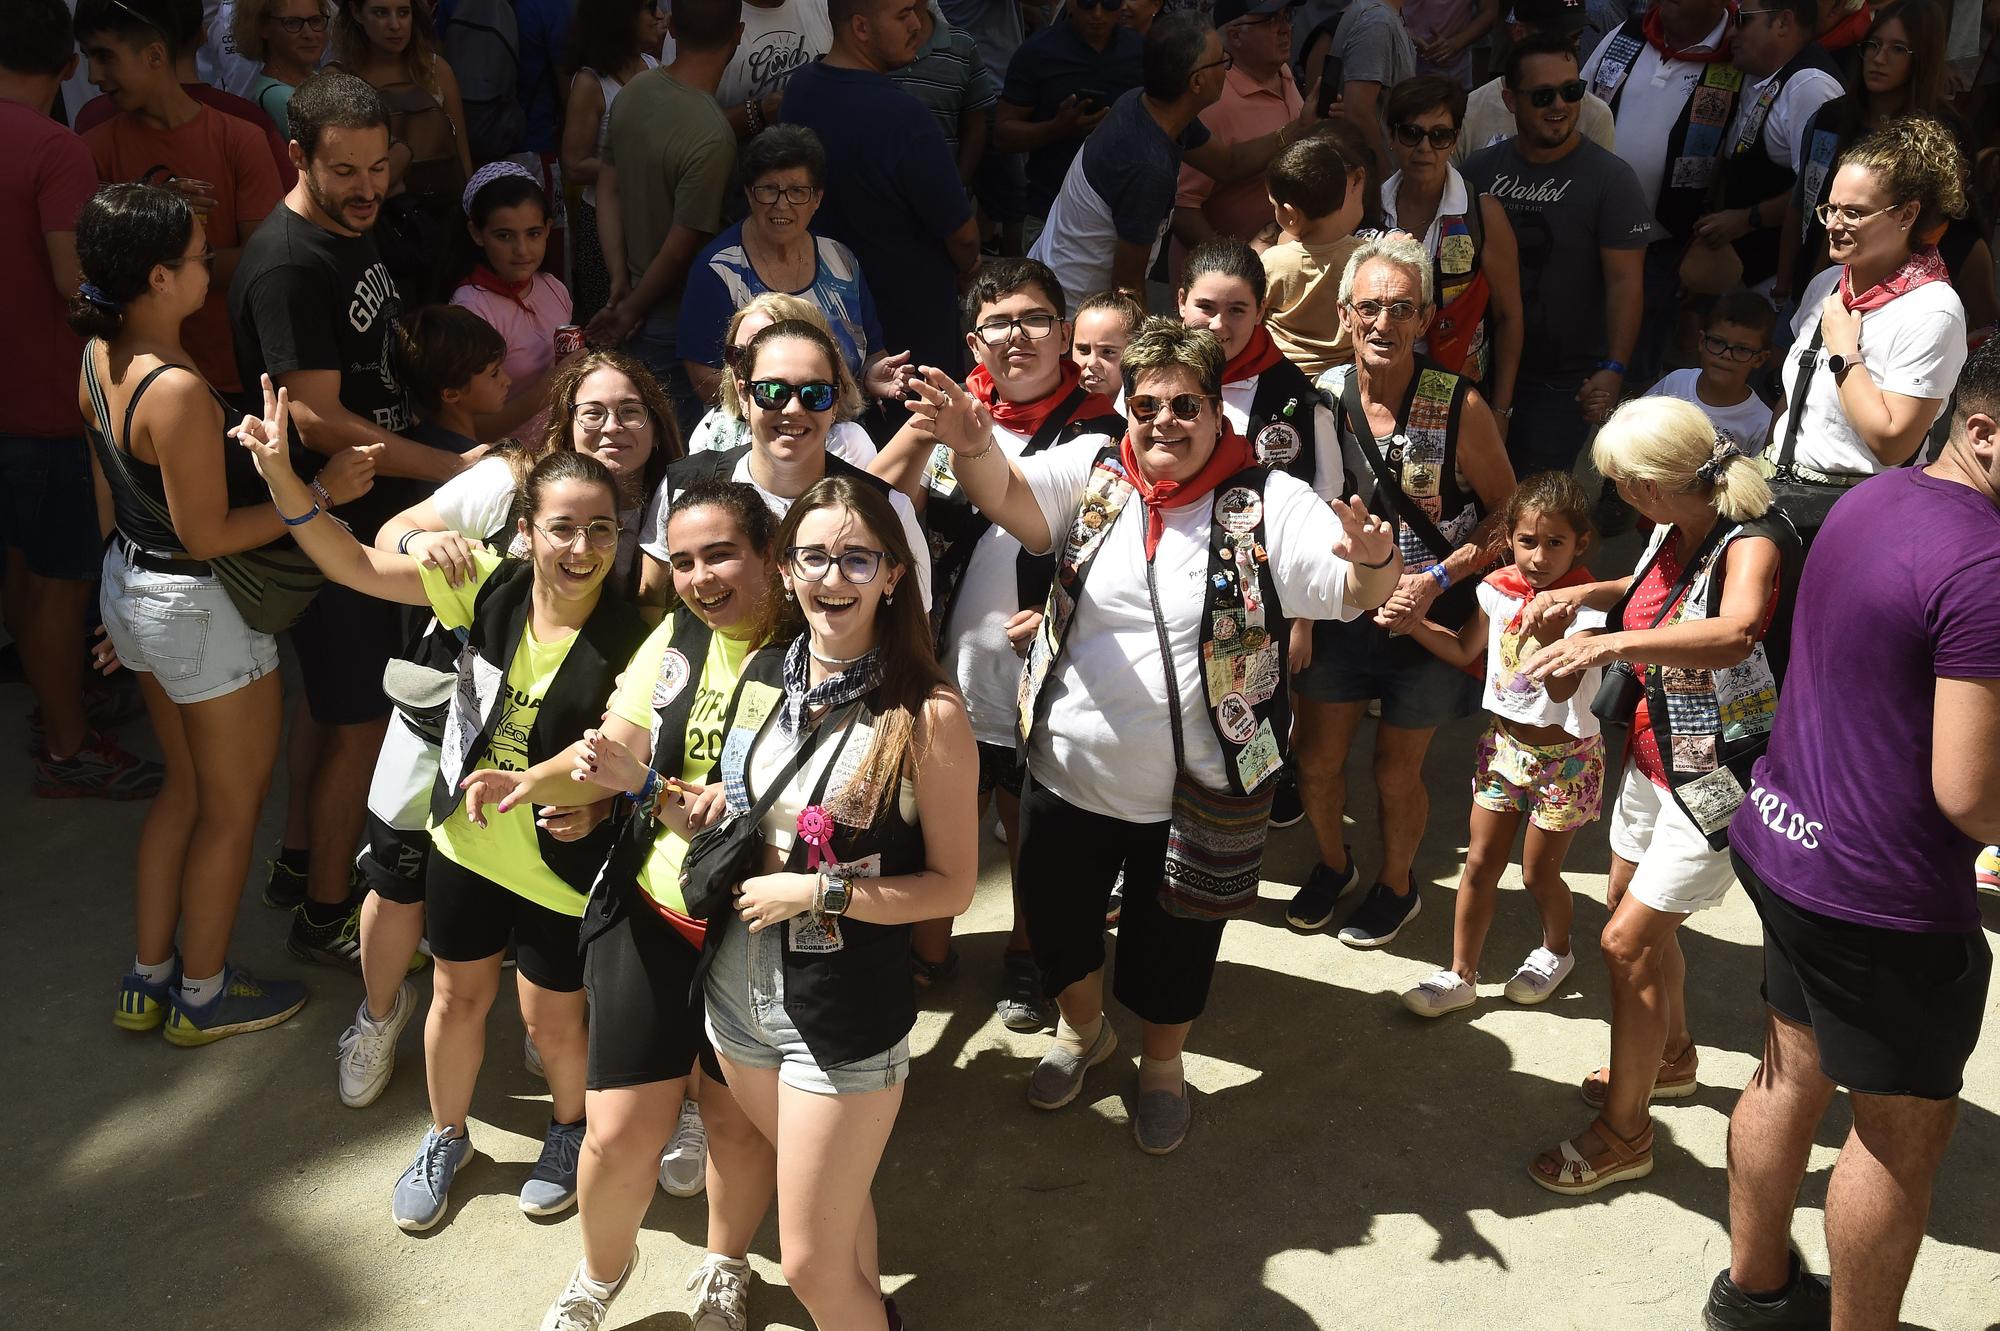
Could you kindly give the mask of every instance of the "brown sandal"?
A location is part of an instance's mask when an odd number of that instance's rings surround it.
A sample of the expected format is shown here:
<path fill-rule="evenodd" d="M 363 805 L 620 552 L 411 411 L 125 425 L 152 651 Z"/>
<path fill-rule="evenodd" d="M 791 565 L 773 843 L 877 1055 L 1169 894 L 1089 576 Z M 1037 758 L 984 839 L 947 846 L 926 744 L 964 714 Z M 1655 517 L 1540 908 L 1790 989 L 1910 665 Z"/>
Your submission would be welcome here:
<path fill-rule="evenodd" d="M 1565 1196 L 1585 1196 L 1617 1182 L 1645 1177 L 1652 1172 L 1654 1131 L 1651 1121 L 1637 1138 L 1627 1140 L 1615 1134 L 1600 1115 L 1586 1131 L 1594 1131 L 1603 1144 L 1600 1150 L 1586 1154 L 1581 1145 L 1585 1133 L 1564 1141 L 1534 1158 L 1527 1167 L 1531 1179 L 1547 1190 Z"/>
<path fill-rule="evenodd" d="M 1697 1079 L 1698 1055 L 1695 1043 L 1691 1040 L 1678 1057 L 1669 1060 L 1663 1055 L 1650 1096 L 1652 1102 L 1693 1096 L 1699 1088 Z M 1593 1109 L 1602 1109 L 1607 1101 L 1610 1076 L 1610 1067 L 1601 1067 L 1583 1080 L 1580 1090 L 1582 1100 Z"/>

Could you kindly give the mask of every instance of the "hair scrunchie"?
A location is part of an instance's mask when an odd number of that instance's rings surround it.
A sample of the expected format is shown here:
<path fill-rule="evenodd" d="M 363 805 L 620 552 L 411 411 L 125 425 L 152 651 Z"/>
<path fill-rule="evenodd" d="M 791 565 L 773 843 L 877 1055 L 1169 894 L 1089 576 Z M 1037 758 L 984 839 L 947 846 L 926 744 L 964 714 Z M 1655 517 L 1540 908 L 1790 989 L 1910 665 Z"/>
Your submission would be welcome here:
<path fill-rule="evenodd" d="M 507 160 L 500 160 L 486 164 L 475 171 L 464 189 L 461 200 L 463 211 L 470 217 L 475 196 L 487 185 L 505 177 L 517 176 L 540 186 L 542 181 L 535 174 L 519 163 Z"/>
<path fill-rule="evenodd" d="M 86 281 L 80 284 L 78 294 L 85 302 L 102 309 L 114 312 L 122 310 L 123 302 L 116 300 L 92 283 Z"/>
<path fill-rule="evenodd" d="M 1697 469 L 1698 479 L 1711 486 L 1721 481 L 1731 461 L 1744 456 L 1733 437 L 1728 431 L 1718 430 L 1715 446 L 1710 459 Z"/>

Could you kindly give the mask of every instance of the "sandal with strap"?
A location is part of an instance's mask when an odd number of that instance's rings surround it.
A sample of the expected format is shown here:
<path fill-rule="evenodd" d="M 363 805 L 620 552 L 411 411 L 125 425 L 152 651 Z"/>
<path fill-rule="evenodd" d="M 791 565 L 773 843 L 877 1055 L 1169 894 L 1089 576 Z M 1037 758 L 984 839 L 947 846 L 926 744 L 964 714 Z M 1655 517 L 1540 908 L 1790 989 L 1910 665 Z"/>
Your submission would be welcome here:
<path fill-rule="evenodd" d="M 1617 1182 L 1645 1177 L 1653 1171 L 1654 1128 L 1651 1121 L 1637 1138 L 1628 1140 L 1618 1136 L 1600 1116 L 1586 1132 L 1594 1131 L 1603 1144 L 1600 1150 L 1586 1154 L 1581 1148 L 1584 1133 L 1565 1141 L 1533 1158 L 1527 1171 L 1535 1183 L 1551 1192 L 1568 1196 L 1588 1195 Z"/>
<path fill-rule="evenodd" d="M 957 949 L 948 949 L 946 957 L 938 962 L 929 962 L 913 951 L 909 957 L 914 981 L 919 991 L 926 991 L 955 977 L 959 969 L 960 957 Z"/>
<path fill-rule="evenodd" d="M 1653 1101 L 1679 1099 L 1694 1095 L 1699 1088 L 1697 1079 L 1698 1055 L 1695 1042 L 1691 1039 L 1682 1052 L 1672 1059 L 1663 1055 L 1649 1098 Z M 1580 1087 L 1581 1098 L 1591 1108 L 1601 1110 L 1607 1101 L 1611 1073 L 1609 1067 L 1601 1067 L 1583 1080 Z"/>

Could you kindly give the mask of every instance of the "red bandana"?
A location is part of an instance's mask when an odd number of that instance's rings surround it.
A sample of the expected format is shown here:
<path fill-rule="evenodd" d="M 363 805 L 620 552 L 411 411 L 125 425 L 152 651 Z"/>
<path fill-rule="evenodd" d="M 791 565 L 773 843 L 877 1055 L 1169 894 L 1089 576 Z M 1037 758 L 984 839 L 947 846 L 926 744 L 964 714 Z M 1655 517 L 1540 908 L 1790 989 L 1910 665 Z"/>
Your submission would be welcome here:
<path fill-rule="evenodd" d="M 526 307 L 525 298 L 534 285 L 533 275 L 526 281 L 519 283 L 509 283 L 496 274 L 485 263 L 477 264 L 466 281 L 466 285 L 502 296 Z"/>
<path fill-rule="evenodd" d="M 1662 10 L 1656 6 L 1645 13 L 1642 22 L 1642 33 L 1650 45 L 1666 60 L 1702 64 L 1728 62 L 1731 58 L 1731 26 L 1725 21 L 1722 38 L 1716 49 L 1704 51 L 1683 51 L 1672 46 L 1665 34 Z M 1731 0 L 1729 7 L 1733 14 L 1735 3 Z"/>
<path fill-rule="evenodd" d="M 1042 397 L 1031 402 L 1009 402 L 1000 397 L 995 381 L 984 365 L 977 366 L 967 378 L 966 386 L 988 409 L 996 425 L 1025 437 L 1032 437 L 1078 384 L 1081 369 L 1067 355 L 1061 360 L 1061 377 L 1055 388 Z M 1075 420 L 1115 414 L 1115 403 L 1101 394 L 1094 393 L 1085 397 L 1069 418 Z"/>
<path fill-rule="evenodd" d="M 1532 601 L 1538 590 L 1530 585 L 1514 564 L 1508 562 L 1486 576 L 1485 582 L 1503 595 L 1523 602 L 1506 628 L 1516 629 L 1528 603 Z M 1545 591 L 1590 583 L 1596 580 L 1583 565 L 1572 565 L 1570 571 L 1545 588 L 1539 590 Z"/>
<path fill-rule="evenodd" d="M 1147 509 L 1146 554 L 1149 561 L 1155 556 L 1164 528 L 1163 509 L 1186 506 L 1208 495 L 1226 479 L 1256 462 L 1254 450 L 1249 442 L 1224 419 L 1221 434 L 1210 457 L 1197 474 L 1185 481 L 1164 480 L 1156 483 L 1149 482 L 1141 470 L 1128 433 L 1120 441 L 1120 458 Z"/>
<path fill-rule="evenodd" d="M 1913 252 L 1898 269 L 1880 283 L 1856 295 L 1851 288 L 1851 269 L 1843 268 L 1837 289 L 1848 312 L 1866 312 L 1882 308 L 1895 298 L 1924 285 L 1947 278 L 1948 272 L 1936 248 L 1924 247 Z"/>
<path fill-rule="evenodd" d="M 1225 386 L 1256 377 L 1276 364 L 1282 357 L 1278 347 L 1265 326 L 1259 323 L 1242 350 L 1226 364 L 1222 379 Z"/>

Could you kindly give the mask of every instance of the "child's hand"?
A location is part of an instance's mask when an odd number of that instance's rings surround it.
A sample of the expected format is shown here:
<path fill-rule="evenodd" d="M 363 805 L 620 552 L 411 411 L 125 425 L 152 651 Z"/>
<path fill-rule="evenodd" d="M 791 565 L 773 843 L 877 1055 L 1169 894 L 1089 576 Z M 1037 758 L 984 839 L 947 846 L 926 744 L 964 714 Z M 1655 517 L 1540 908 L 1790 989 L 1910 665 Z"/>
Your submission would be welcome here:
<path fill-rule="evenodd" d="M 1566 633 L 1575 619 L 1578 607 L 1574 601 L 1551 592 L 1542 592 L 1532 598 L 1522 613 L 1520 636 L 1523 641 L 1533 638 L 1543 641 L 1554 641 Z"/>

